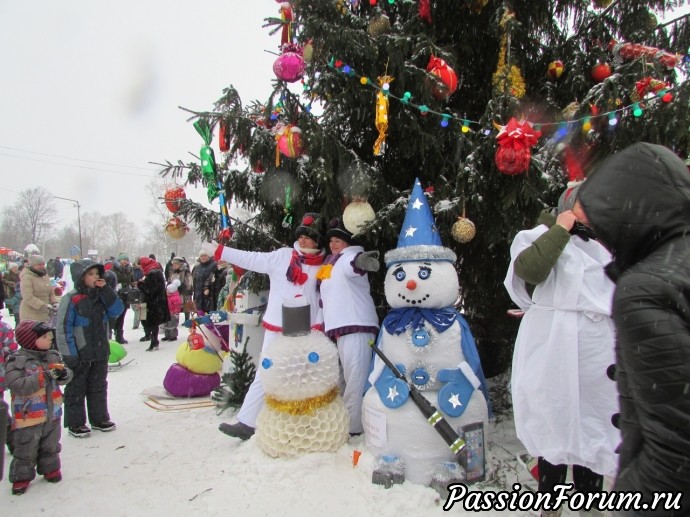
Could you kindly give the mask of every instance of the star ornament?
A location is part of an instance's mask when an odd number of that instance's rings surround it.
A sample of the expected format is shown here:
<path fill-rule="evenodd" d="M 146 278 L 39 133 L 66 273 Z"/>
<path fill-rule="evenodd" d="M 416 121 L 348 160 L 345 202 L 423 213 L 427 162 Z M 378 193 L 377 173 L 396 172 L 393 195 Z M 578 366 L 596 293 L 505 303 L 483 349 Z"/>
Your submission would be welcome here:
<path fill-rule="evenodd" d="M 458 407 L 458 406 L 462 406 L 462 404 L 459 399 L 459 395 L 454 393 L 453 393 L 449 399 L 448 402 L 452 405 L 454 409 Z"/>
<path fill-rule="evenodd" d="M 413 237 L 415 232 L 417 229 L 417 228 L 410 226 L 409 228 L 405 230 L 405 237 Z"/>
<path fill-rule="evenodd" d="M 395 386 L 391 386 L 393 387 L 389 387 L 389 392 L 387 398 L 391 400 L 391 401 L 395 401 L 395 398 L 400 395 L 399 394 Z"/>
<path fill-rule="evenodd" d="M 423 205 L 423 203 L 417 197 L 413 203 L 412 205 L 411 205 L 413 209 L 420 210 Z"/>

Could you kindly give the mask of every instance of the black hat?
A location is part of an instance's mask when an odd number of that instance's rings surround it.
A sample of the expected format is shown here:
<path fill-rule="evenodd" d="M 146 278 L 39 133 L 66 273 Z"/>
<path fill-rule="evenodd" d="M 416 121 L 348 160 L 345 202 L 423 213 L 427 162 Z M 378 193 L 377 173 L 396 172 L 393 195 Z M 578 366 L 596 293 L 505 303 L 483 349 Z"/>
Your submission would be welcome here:
<path fill-rule="evenodd" d="M 326 233 L 327 238 L 335 237 L 344 241 L 349 245 L 353 245 L 354 241 L 353 234 L 344 227 L 340 218 L 335 217 L 330 220 L 328 229 Z"/>
<path fill-rule="evenodd" d="M 310 212 L 304 214 L 299 226 L 295 229 L 295 237 L 298 238 L 303 235 L 304 235 L 314 240 L 318 245 L 320 247 L 324 245 L 324 235 L 323 220 L 320 214 Z"/>

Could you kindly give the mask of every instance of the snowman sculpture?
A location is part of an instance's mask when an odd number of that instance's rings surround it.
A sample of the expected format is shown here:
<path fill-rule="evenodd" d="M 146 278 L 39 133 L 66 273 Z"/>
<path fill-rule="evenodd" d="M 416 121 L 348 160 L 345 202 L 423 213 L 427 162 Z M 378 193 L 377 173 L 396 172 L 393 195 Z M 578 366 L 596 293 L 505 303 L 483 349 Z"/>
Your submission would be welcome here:
<path fill-rule="evenodd" d="M 261 375 L 265 392 L 265 404 L 258 416 L 256 434 L 260 448 L 270 457 L 289 457 L 311 452 L 335 451 L 347 441 L 349 425 L 349 417 L 338 387 L 339 368 L 337 351 L 334 345 L 322 331 L 310 330 L 310 306 L 306 305 L 283 306 L 283 334 L 272 344 L 270 353 L 261 358 Z"/>
<path fill-rule="evenodd" d="M 462 428 L 469 424 L 488 423 L 488 399 L 485 380 L 474 341 L 466 321 L 454 307 L 459 291 L 458 277 L 454 267 L 455 253 L 442 245 L 431 211 L 418 179 L 412 191 L 397 248 L 386 253 L 384 257 L 387 269 L 384 285 L 387 301 L 392 309 L 384 319 L 377 342 L 378 347 L 416 389 L 435 407 L 458 435 L 462 437 Z M 456 456 L 410 398 L 408 384 L 395 376 L 380 358 L 376 357 L 369 379 L 372 386 L 365 395 L 363 406 L 363 419 L 368 449 L 379 457 L 372 480 L 381 484 L 378 470 L 393 462 L 404 472 L 404 478 L 414 483 L 430 485 L 434 473 L 444 466 L 455 468 Z M 394 482 L 403 482 L 400 475 Z"/>

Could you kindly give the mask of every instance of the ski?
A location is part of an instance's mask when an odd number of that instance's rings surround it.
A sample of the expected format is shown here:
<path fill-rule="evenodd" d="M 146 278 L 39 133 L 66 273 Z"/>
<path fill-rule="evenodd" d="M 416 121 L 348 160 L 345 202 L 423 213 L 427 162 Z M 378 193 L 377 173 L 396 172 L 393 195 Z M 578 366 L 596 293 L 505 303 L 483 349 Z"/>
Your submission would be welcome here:
<path fill-rule="evenodd" d="M 191 409 L 209 408 L 215 406 L 214 402 L 208 401 L 193 403 L 174 405 L 164 405 L 157 402 L 151 399 L 143 401 L 146 405 L 158 411 L 167 412 L 183 411 Z"/>

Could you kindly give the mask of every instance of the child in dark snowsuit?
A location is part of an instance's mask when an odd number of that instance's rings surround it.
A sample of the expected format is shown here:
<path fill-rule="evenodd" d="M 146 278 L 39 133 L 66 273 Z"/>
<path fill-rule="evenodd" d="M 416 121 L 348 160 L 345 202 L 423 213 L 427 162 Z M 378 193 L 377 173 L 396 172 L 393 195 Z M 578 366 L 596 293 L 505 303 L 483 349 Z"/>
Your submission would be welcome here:
<path fill-rule="evenodd" d="M 110 349 L 108 338 L 108 327 L 109 319 L 116 318 L 124 309 L 123 303 L 113 288 L 106 285 L 104 265 L 88 259 L 81 259 L 69 265 L 74 283 L 74 290 L 63 296 L 58 307 L 57 324 L 57 344 L 65 362 L 74 372 L 74 378 L 65 391 L 65 426 L 71 436 L 82 438 L 90 436 L 91 429 L 86 424 L 87 415 L 92 428 L 105 432 L 115 430 L 115 425 L 110 419 L 107 402 L 107 378 Z"/>
<path fill-rule="evenodd" d="M 13 460 L 10 465 L 9 480 L 12 484 L 12 493 L 16 495 L 23 494 L 36 475 L 36 471 L 52 484 L 61 481 L 59 452 L 60 448 L 62 404 L 62 393 L 58 385 L 68 384 L 72 377 L 72 373 L 63 363 L 59 352 L 53 348 L 53 329 L 43 322 L 23 320 L 15 330 L 15 338 L 21 348 L 9 357 L 6 369 L 6 387 L 11 392 Z"/>

